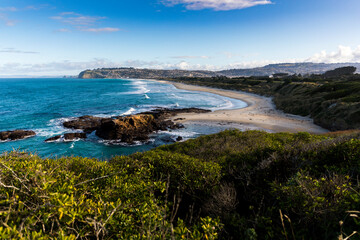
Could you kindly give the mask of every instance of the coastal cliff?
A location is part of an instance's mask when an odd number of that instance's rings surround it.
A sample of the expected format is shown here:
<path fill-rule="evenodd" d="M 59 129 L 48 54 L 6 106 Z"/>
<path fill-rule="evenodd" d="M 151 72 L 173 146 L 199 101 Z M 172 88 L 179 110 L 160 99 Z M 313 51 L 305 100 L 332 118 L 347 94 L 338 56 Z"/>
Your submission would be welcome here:
<path fill-rule="evenodd" d="M 360 70 L 360 63 L 337 63 L 333 64 L 317 63 L 285 63 L 281 64 L 272 64 L 261 67 L 246 69 L 232 69 L 219 71 L 181 70 L 176 69 L 172 70 L 147 69 L 133 68 L 101 68 L 90 70 L 86 70 L 80 73 L 78 77 L 82 79 L 97 78 L 134 78 L 157 79 L 171 78 L 190 77 L 196 77 L 200 78 L 220 76 L 234 77 L 251 76 L 268 76 L 279 73 L 291 75 L 294 74 L 321 74 L 332 69 L 347 66 L 353 66 Z"/>
<path fill-rule="evenodd" d="M 104 69 L 86 70 L 79 74 L 79 78 L 87 79 L 92 78 L 140 78 L 153 79 L 166 78 L 189 77 L 212 77 L 218 75 L 214 72 L 208 71 L 197 71 L 175 70 L 166 70 L 146 69 L 124 68 L 102 68 Z"/>

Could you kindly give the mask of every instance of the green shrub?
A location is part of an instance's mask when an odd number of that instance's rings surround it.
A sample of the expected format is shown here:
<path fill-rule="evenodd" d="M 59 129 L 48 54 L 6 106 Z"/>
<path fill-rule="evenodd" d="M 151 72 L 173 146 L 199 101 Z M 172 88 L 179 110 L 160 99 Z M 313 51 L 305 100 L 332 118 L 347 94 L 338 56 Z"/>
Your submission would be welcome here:
<path fill-rule="evenodd" d="M 171 203 L 163 200 L 166 190 L 166 182 L 153 180 L 154 167 L 149 164 L 139 168 L 135 165 L 127 164 L 121 167 L 91 159 L 84 158 L 42 159 L 34 155 L 14 152 L 3 154 L 0 158 L 0 222 L 0 239 L 127 239 L 180 239 L 184 231 L 195 239 L 215 239 L 221 225 L 219 221 L 207 217 L 192 225 L 184 226 L 180 220 L 176 222 L 169 218 Z M 132 162 L 127 158 L 127 163 Z M 157 193 L 164 196 L 156 196 Z"/>

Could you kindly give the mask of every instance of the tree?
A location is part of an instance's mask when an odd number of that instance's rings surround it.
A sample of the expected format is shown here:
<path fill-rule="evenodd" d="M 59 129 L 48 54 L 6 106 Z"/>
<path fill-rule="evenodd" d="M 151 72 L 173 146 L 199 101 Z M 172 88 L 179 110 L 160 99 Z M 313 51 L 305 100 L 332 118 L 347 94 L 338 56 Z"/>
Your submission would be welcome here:
<path fill-rule="evenodd" d="M 325 72 L 324 75 L 326 78 L 331 77 L 337 77 L 349 75 L 353 75 L 356 71 L 356 67 L 351 66 L 347 66 L 347 67 L 336 68 L 336 69 Z"/>

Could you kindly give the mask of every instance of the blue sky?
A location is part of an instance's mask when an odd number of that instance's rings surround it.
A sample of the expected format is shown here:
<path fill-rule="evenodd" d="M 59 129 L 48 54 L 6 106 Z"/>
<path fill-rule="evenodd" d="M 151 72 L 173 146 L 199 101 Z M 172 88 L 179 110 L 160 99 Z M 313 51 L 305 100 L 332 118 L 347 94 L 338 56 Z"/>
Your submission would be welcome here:
<path fill-rule="evenodd" d="M 137 67 L 173 69 L 222 69 L 261 66 L 271 63 L 312 61 L 317 62 L 360 62 L 360 0 L 168 0 L 46 0 L 0 0 L 0 75 L 73 75 L 84 69 L 103 67 Z"/>

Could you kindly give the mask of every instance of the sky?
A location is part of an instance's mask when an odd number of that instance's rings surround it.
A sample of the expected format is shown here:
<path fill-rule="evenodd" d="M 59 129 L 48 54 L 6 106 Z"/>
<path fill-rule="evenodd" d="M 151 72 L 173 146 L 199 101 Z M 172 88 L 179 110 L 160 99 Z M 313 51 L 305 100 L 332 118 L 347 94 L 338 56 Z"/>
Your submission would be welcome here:
<path fill-rule="evenodd" d="M 0 76 L 36 75 L 40 76 L 77 75 L 81 70 L 108 67 L 127 67 L 165 69 L 213 70 L 256 67 L 274 63 L 293 62 L 360 62 L 360 0 L 100 0 L 0 0 Z"/>

